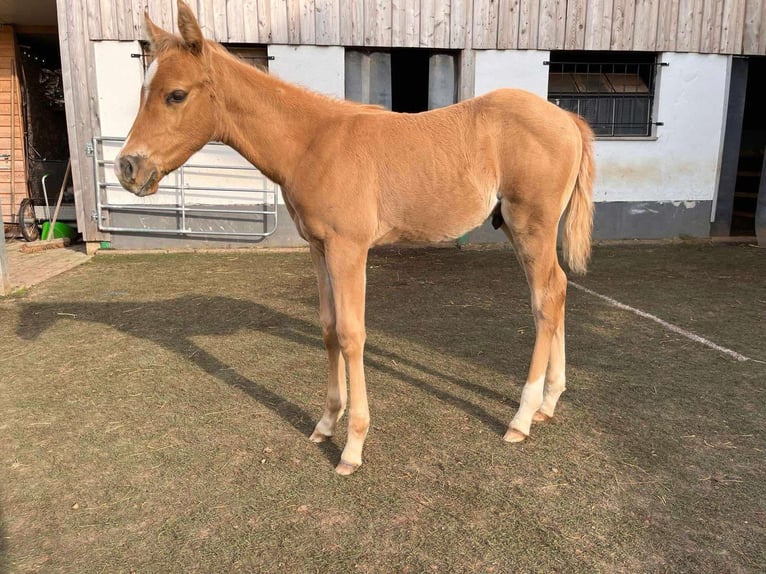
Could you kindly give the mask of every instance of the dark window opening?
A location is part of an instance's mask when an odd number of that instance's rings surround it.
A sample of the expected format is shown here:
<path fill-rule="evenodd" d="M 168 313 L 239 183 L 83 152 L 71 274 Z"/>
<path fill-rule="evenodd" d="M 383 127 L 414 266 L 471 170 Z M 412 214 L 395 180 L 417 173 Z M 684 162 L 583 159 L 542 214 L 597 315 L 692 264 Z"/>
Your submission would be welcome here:
<path fill-rule="evenodd" d="M 589 121 L 596 135 L 606 137 L 633 136 L 651 136 L 653 123 L 653 104 L 656 78 L 657 58 L 653 53 L 603 52 L 551 52 L 548 99 L 560 107 L 579 114 Z"/>
<path fill-rule="evenodd" d="M 742 131 L 732 214 L 731 235 L 755 235 L 755 217 L 761 180 L 763 176 L 762 170 L 766 145 L 766 108 L 763 104 L 766 99 L 766 86 L 762 80 L 766 71 L 766 58 L 750 57 L 748 61 L 748 71 Z"/>
<path fill-rule="evenodd" d="M 391 76 L 392 110 L 398 112 L 415 113 L 428 110 L 429 80 L 429 59 L 431 54 L 428 50 L 410 49 L 391 50 Z"/>
<path fill-rule="evenodd" d="M 345 99 L 363 103 L 378 105 L 397 112 L 416 113 L 454 104 L 457 100 L 459 58 L 456 52 L 409 48 L 386 50 L 365 50 L 347 49 L 345 56 Z"/>

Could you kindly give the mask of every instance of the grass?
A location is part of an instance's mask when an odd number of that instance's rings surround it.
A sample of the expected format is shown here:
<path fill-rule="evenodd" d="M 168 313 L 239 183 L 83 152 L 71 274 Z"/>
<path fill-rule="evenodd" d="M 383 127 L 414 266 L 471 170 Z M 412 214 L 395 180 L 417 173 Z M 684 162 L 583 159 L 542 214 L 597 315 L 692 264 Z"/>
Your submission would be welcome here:
<path fill-rule="evenodd" d="M 218 572 L 757 572 L 766 570 L 764 488 L 764 364 L 753 361 L 739 363 L 572 288 L 568 308 L 569 389 L 553 422 L 533 427 L 533 436 L 519 447 L 502 443 L 501 436 L 515 409 L 535 336 L 525 283 L 510 251 L 428 250 L 379 251 L 369 259 L 367 372 L 373 423 L 362 468 L 348 480 L 331 471 L 340 456 L 345 428 L 328 444 L 317 446 L 306 440 L 323 406 L 325 361 L 317 320 L 315 285 L 307 253 L 230 253 L 101 257 L 0 306 L 0 572 Z M 597 248 L 591 273 L 578 283 L 654 314 L 756 359 L 766 360 L 764 332 L 766 257 L 754 247 L 694 245 Z"/>

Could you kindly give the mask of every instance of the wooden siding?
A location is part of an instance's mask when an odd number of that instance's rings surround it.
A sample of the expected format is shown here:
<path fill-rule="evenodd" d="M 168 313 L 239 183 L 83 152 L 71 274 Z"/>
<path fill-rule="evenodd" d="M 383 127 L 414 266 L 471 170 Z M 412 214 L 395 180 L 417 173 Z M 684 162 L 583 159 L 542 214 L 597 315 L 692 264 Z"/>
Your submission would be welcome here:
<path fill-rule="evenodd" d="M 96 207 L 95 181 L 91 159 L 85 153 L 86 146 L 94 136 L 100 135 L 97 114 L 97 91 L 95 85 L 94 54 L 92 42 L 88 41 L 88 32 L 94 33 L 90 26 L 95 14 L 101 14 L 98 0 L 86 3 L 67 0 L 57 0 L 57 12 L 62 68 L 62 77 L 66 108 L 67 126 L 78 228 L 86 241 L 100 241 L 109 238 L 107 234 L 99 232 L 92 216 Z M 136 23 L 140 0 L 123 1 L 123 5 L 131 4 L 133 17 L 131 22 Z M 132 34 L 127 28 L 118 33 L 123 40 L 135 36 L 138 31 L 131 23 Z M 115 22 L 127 22 L 126 18 L 115 18 Z"/>
<path fill-rule="evenodd" d="M 9 26 L 1 26 L 0 31 L 0 203 L 2 207 L 3 221 L 8 223 L 15 222 L 21 200 L 28 195 L 26 176 L 26 164 L 24 146 L 24 126 L 21 114 L 21 94 L 17 72 L 16 48 L 14 30 Z"/>
<path fill-rule="evenodd" d="M 766 10 L 763 0 L 191 0 L 190 5 L 197 15 L 206 35 L 219 41 L 230 42 L 387 47 L 424 47 L 440 49 L 642 50 L 759 55 L 766 55 Z M 90 39 L 143 39 L 143 10 L 146 5 L 153 20 L 164 28 L 175 28 L 176 2 L 172 0 L 78 0 L 86 5 L 88 35 Z"/>

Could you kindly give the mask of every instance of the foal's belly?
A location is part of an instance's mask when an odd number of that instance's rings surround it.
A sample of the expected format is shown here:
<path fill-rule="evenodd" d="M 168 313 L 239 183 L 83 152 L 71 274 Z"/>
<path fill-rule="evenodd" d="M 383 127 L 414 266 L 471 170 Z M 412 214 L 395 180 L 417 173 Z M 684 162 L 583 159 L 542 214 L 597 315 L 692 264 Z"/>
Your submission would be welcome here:
<path fill-rule="evenodd" d="M 380 244 L 402 241 L 433 242 L 444 241 L 457 238 L 482 224 L 489 216 L 497 201 L 497 187 L 487 189 L 462 189 L 453 191 L 423 192 L 400 199 L 395 205 L 382 209 L 381 234 L 375 243 Z"/>

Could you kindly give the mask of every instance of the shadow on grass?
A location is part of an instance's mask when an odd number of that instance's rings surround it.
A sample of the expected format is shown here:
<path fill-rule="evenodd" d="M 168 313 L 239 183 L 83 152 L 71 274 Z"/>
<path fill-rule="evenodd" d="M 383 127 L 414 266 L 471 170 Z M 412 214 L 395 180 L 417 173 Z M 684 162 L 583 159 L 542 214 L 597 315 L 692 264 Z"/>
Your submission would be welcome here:
<path fill-rule="evenodd" d="M 321 412 L 311 414 L 303 407 L 288 400 L 263 384 L 238 373 L 228 365 L 195 343 L 193 338 L 203 336 L 223 336 L 243 330 L 266 333 L 308 347 L 324 349 L 317 325 L 252 302 L 225 297 L 192 296 L 160 301 L 107 302 L 103 303 L 71 302 L 25 305 L 17 329 L 17 335 L 28 340 L 35 339 L 62 317 L 104 324 L 130 335 L 147 340 L 182 357 L 217 379 L 243 391 L 253 399 L 271 410 L 302 434 L 309 435 Z M 433 385 L 422 379 L 393 368 L 391 364 L 400 364 L 414 369 L 426 375 L 449 381 L 466 389 L 502 402 L 506 397 L 490 389 L 466 381 L 373 345 L 368 345 L 365 354 L 366 365 L 432 395 L 478 419 L 498 433 L 504 432 L 506 425 L 479 405 Z M 340 458 L 339 448 L 332 441 L 318 445 L 332 464 Z"/>

